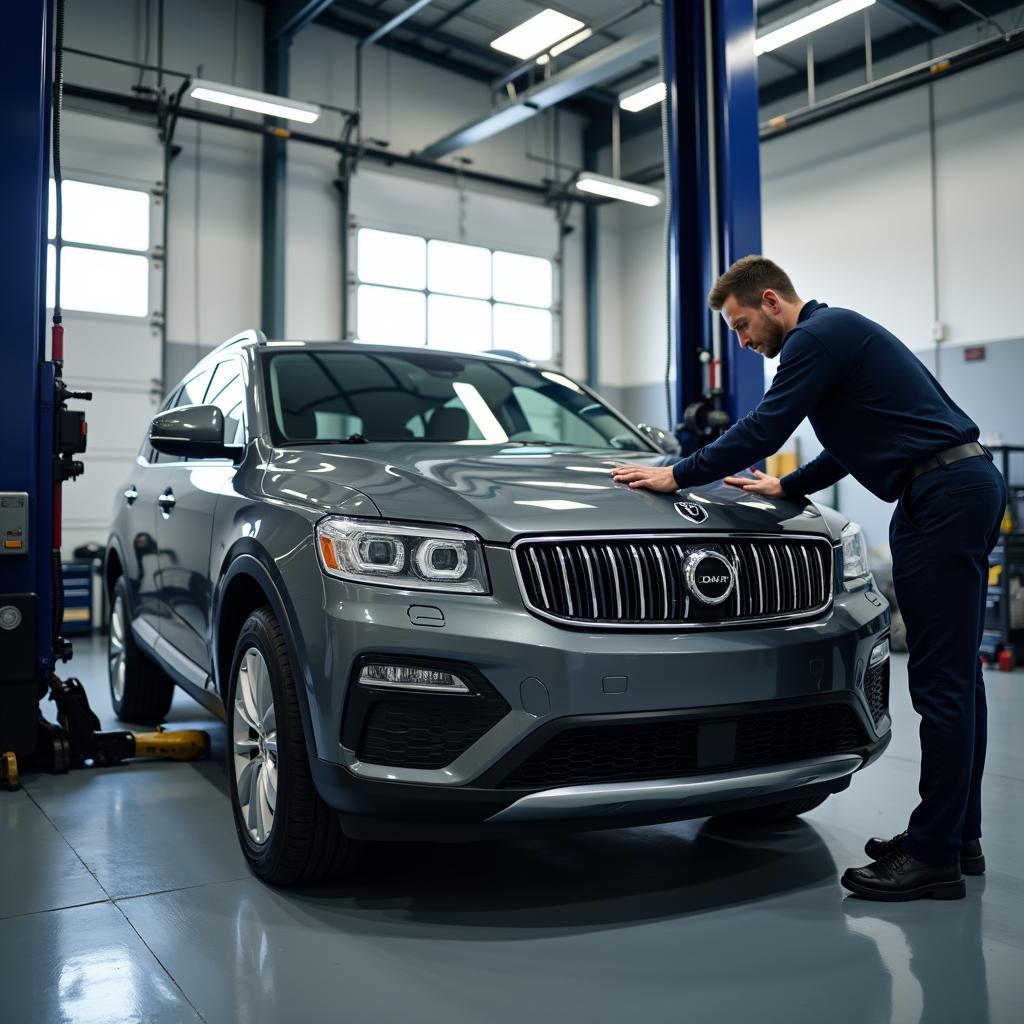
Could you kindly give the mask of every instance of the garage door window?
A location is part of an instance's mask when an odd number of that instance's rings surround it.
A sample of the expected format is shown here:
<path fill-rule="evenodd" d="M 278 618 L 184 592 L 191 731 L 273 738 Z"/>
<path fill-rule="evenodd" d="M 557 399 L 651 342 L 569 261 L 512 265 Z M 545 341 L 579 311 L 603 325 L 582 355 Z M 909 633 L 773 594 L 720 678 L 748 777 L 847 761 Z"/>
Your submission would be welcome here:
<path fill-rule="evenodd" d="M 553 262 L 544 258 L 411 235 L 365 228 L 357 233 L 357 337 L 360 342 L 431 347 L 464 352 L 484 352 L 495 348 L 512 350 L 537 361 L 551 360 L 553 353 Z"/>
<path fill-rule="evenodd" d="M 63 309 L 129 317 L 149 316 L 149 296 L 150 196 L 147 192 L 69 180 L 63 182 L 62 266 L 61 301 Z M 47 254 L 47 305 L 53 307 L 55 247 L 51 242 Z M 50 180 L 48 237 L 53 241 L 55 234 L 55 184 Z"/>

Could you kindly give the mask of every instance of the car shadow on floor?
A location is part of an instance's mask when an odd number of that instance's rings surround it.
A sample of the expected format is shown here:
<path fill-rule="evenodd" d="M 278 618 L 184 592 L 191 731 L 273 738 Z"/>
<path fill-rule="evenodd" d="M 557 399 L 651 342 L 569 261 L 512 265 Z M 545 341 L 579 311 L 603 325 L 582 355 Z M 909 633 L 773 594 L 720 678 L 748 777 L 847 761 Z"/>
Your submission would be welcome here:
<path fill-rule="evenodd" d="M 813 827 L 799 819 L 784 826 L 750 828 L 720 817 L 697 822 L 574 834 L 556 838 L 464 844 L 393 843 L 369 845 L 361 870 L 349 881 L 289 889 L 296 900 L 335 900 L 367 910 L 401 909 L 404 914 L 422 921 L 474 924 L 500 921 L 504 913 L 515 919 L 515 926 L 549 928 L 611 925 L 687 915 L 806 890 L 836 877 L 836 866 L 830 852 Z"/>

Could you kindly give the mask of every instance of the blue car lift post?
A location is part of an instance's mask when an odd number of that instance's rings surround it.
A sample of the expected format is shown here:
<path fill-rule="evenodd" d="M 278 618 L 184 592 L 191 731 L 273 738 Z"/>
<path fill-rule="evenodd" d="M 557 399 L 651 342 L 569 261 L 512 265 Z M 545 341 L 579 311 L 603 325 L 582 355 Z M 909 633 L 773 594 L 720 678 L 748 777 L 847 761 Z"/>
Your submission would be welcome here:
<path fill-rule="evenodd" d="M 2 277 L 4 373 L 0 377 L 0 433 L 6 444 L 0 467 L 0 511 L 4 545 L 0 558 L 0 745 L 5 779 L 17 766 L 14 758 L 28 757 L 37 748 L 39 705 L 55 663 L 53 535 L 54 407 L 56 367 L 45 359 L 46 211 L 50 153 L 49 136 L 51 97 L 51 3 L 28 1 L 8 6 L 4 14 L 5 30 L 0 37 L 0 92 L 10 113 L 4 158 L 0 163 L 0 217 L 5 226 L 6 270 Z"/>
<path fill-rule="evenodd" d="M 668 107 L 669 281 L 670 328 L 676 369 L 675 398 L 684 450 L 690 451 L 709 442 L 757 405 L 764 393 L 764 365 L 760 357 L 743 351 L 718 316 L 707 308 L 706 298 L 716 278 L 738 258 L 761 251 L 761 225 L 757 72 L 754 45 L 756 21 L 754 0 L 665 0 L 663 11 L 664 68 Z"/>
<path fill-rule="evenodd" d="M 70 659 L 72 646 L 60 636 L 62 601 L 60 562 L 61 484 L 85 471 L 73 456 L 86 450 L 85 414 L 65 408 L 68 399 L 90 400 L 91 394 L 70 392 L 62 381 L 63 329 L 55 314 L 51 358 L 47 361 L 45 340 L 47 217 L 55 63 L 63 13 L 61 0 L 20 0 L 4 10 L 5 31 L 0 36 L 0 93 L 9 115 L 4 159 L 0 163 L 0 208 L 8 256 L 1 282 L 4 315 L 2 337 L 3 373 L 0 377 L 0 436 L 6 441 L 0 467 L 0 788 L 17 788 L 20 762 L 59 773 L 83 764 L 111 764 L 136 756 L 197 757 L 209 749 L 209 736 L 200 732 L 137 734 L 129 732 L 102 732 L 79 680 L 57 678 L 55 664 Z M 40 701 L 48 692 L 58 711 L 56 725 L 41 715 Z"/>

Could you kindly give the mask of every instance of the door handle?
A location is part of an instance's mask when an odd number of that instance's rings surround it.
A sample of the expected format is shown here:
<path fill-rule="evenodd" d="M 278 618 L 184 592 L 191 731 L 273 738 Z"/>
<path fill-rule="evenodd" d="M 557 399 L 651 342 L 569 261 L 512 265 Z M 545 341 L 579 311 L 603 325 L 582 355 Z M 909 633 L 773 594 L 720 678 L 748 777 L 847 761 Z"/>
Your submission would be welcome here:
<path fill-rule="evenodd" d="M 122 493 L 127 505 L 132 505 L 138 497 L 138 492 L 134 484 L 132 484 Z"/>
<path fill-rule="evenodd" d="M 176 500 L 171 489 L 157 497 L 157 501 L 162 513 L 166 516 L 170 514 L 176 504 Z"/>

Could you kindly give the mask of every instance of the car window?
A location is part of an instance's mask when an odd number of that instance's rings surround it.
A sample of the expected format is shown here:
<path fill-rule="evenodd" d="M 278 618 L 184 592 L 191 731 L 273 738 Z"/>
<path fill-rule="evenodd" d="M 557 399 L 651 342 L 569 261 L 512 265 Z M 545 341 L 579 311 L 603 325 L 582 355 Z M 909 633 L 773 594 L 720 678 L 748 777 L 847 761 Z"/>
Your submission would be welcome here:
<path fill-rule="evenodd" d="M 185 380 L 177 399 L 177 405 L 198 405 L 203 403 L 204 398 L 210 378 L 210 368 L 208 367 L 193 374 Z"/>
<path fill-rule="evenodd" d="M 245 406 L 245 393 L 238 360 L 233 358 L 220 362 L 212 374 L 203 403 L 216 406 L 223 412 L 225 424 L 225 440 L 227 444 L 245 445 L 246 441 Z"/>
<path fill-rule="evenodd" d="M 482 359 L 428 351 L 382 352 L 351 347 L 331 351 L 317 350 L 261 353 L 272 421 L 271 432 L 275 442 L 344 439 L 358 432 L 371 441 L 415 440 L 453 442 L 481 442 L 532 441 L 639 450 L 651 448 L 633 428 L 578 385 L 559 373 L 511 361 Z"/>
<path fill-rule="evenodd" d="M 591 402 L 571 412 L 547 393 L 532 388 L 514 387 L 511 401 L 517 404 L 527 423 L 527 431 L 537 439 L 555 439 L 574 444 L 589 446 L 599 446 L 609 439 L 613 439 L 623 434 L 621 422 L 608 410 L 598 402 Z M 632 443 L 632 439 L 627 436 L 626 440 Z"/>

